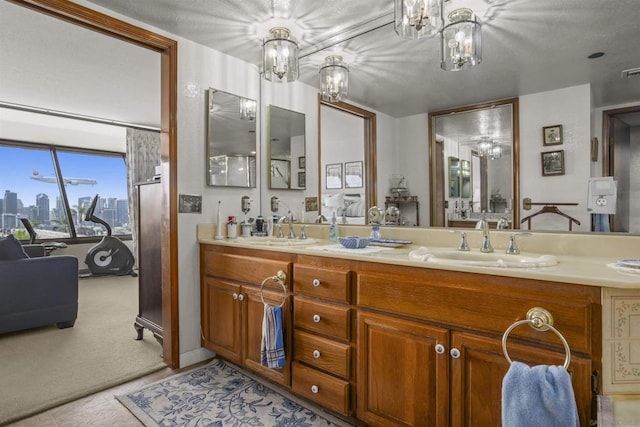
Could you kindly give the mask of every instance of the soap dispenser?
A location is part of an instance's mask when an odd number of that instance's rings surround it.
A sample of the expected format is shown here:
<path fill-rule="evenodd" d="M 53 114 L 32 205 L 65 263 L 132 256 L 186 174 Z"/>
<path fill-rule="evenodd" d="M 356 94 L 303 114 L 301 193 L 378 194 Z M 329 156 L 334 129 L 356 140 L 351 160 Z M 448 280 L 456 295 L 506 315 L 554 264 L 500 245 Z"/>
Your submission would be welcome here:
<path fill-rule="evenodd" d="M 332 216 L 331 223 L 329 229 L 329 240 L 333 242 L 337 242 L 338 241 L 339 233 L 337 221 L 335 211 L 334 211 Z"/>

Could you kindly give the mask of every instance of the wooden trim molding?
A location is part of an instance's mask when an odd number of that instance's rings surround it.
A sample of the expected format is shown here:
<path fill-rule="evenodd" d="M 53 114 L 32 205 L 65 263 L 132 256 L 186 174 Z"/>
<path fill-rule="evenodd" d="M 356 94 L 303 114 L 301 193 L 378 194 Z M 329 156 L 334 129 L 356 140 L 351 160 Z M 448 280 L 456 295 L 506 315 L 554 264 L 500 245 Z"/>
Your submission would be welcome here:
<path fill-rule="evenodd" d="M 163 209 L 161 213 L 162 223 L 162 254 L 163 358 L 166 364 L 174 369 L 179 367 L 179 321 L 178 298 L 177 215 L 177 55 L 178 46 L 176 41 L 77 4 L 67 0 L 8 0 L 11 2 L 68 22 L 161 53 L 161 162 L 163 181 Z"/>

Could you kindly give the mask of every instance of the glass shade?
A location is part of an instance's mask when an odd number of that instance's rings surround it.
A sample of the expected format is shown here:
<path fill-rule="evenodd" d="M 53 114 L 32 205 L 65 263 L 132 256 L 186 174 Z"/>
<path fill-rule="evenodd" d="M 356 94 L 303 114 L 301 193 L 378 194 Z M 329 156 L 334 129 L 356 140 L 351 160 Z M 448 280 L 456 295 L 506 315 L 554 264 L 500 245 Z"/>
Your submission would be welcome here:
<path fill-rule="evenodd" d="M 321 67 L 319 72 L 320 76 L 320 86 L 322 99 L 326 101 L 335 102 L 341 101 L 347 97 L 348 93 L 348 74 L 349 72 L 347 64 L 343 61 L 341 56 L 336 55 L 332 55 L 325 58 L 325 62 Z"/>
<path fill-rule="evenodd" d="M 441 32 L 441 68 L 450 71 L 454 71 L 472 68 L 481 62 L 481 26 L 470 9 L 456 9 L 448 15 L 450 23 L 443 28 Z"/>
<path fill-rule="evenodd" d="M 298 76 L 298 45 L 296 40 L 290 34 L 288 29 L 279 27 L 270 30 L 270 35 L 264 40 L 263 47 L 263 62 L 264 78 L 269 81 L 276 82 L 289 82 L 297 80 Z"/>
<path fill-rule="evenodd" d="M 443 0 L 394 0 L 394 8 L 395 20 L 394 25 L 396 33 L 400 36 L 407 39 L 417 39 L 422 37 L 435 35 L 443 27 L 443 18 L 442 16 Z"/>
<path fill-rule="evenodd" d="M 255 120 L 256 116 L 257 108 L 257 102 L 254 100 L 246 98 L 240 98 L 240 120 Z"/>

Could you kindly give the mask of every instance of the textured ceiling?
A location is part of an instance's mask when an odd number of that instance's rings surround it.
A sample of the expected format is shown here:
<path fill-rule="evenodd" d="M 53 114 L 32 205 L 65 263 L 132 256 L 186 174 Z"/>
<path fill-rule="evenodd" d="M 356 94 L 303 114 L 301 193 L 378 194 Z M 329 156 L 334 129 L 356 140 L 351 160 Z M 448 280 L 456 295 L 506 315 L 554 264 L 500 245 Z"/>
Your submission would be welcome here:
<path fill-rule="evenodd" d="M 594 107 L 616 104 L 640 99 L 640 79 L 627 80 L 620 77 L 621 70 L 640 66 L 640 51 L 636 43 L 640 13 L 638 0 L 451 0 L 445 3 L 446 10 L 470 6 L 482 21 L 483 61 L 476 69 L 457 72 L 445 72 L 439 68 L 439 38 L 405 40 L 395 35 L 393 28 L 393 2 L 389 0 L 244 0 L 91 0 L 96 4 L 255 64 L 260 63 L 262 39 L 273 26 L 287 26 L 301 43 L 300 79 L 310 85 L 318 86 L 318 68 L 328 54 L 340 52 L 350 64 L 350 100 L 396 117 L 400 117 L 468 104 L 591 83 Z M 344 39 L 363 31 L 367 32 L 328 48 L 330 42 Z M 588 54 L 603 51 L 606 56 L 596 59 L 587 59 Z"/>

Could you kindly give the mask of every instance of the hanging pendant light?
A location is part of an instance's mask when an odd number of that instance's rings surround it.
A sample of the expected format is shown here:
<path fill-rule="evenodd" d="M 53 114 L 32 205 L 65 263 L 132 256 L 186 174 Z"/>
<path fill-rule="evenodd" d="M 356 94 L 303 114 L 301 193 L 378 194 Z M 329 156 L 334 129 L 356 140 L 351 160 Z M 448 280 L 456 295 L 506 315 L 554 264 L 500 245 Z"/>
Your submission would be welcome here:
<path fill-rule="evenodd" d="M 443 28 L 441 32 L 441 67 L 443 70 L 454 71 L 471 68 L 477 65 L 481 62 L 481 26 L 472 11 L 466 8 L 453 10 L 448 16 L 450 23 Z"/>
<path fill-rule="evenodd" d="M 435 35 L 442 28 L 443 24 L 442 12 L 443 4 L 443 0 L 394 0 L 394 8 L 395 20 L 394 25 L 396 33 L 400 36 L 407 39 L 417 39 L 422 37 Z"/>
<path fill-rule="evenodd" d="M 240 98 L 240 120 L 246 120 L 250 121 L 255 120 L 256 116 L 257 108 L 257 102 L 254 100 L 246 98 Z"/>
<path fill-rule="evenodd" d="M 342 56 L 336 55 L 330 55 L 325 58 L 325 62 L 321 67 L 319 72 L 320 76 L 320 82 L 321 96 L 324 101 L 336 102 L 344 100 L 348 94 L 348 75 L 349 71 L 348 66 L 343 60 Z"/>
<path fill-rule="evenodd" d="M 267 81 L 278 82 L 289 82 L 297 80 L 298 76 L 298 44 L 294 37 L 291 36 L 288 29 L 281 27 L 276 27 L 269 31 L 270 35 L 264 40 L 263 47 L 263 65 L 264 77 Z"/>

